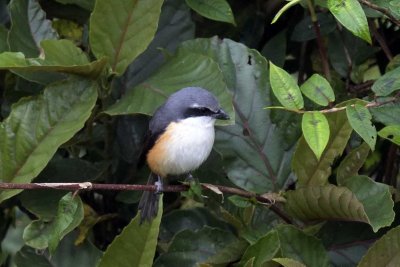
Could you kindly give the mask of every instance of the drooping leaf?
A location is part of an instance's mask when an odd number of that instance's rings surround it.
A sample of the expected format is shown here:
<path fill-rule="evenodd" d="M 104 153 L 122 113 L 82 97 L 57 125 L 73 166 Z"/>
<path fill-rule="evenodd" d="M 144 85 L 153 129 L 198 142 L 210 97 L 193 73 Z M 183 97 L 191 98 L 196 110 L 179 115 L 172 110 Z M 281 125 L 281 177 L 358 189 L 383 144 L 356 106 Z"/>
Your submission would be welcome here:
<path fill-rule="evenodd" d="M 352 127 L 362 138 L 370 147 L 374 151 L 375 147 L 377 137 L 377 133 L 375 128 L 372 124 L 371 120 L 372 116 L 369 111 L 365 106 L 358 104 L 353 104 L 355 105 L 350 105 L 346 107 L 346 112 L 349 122 Z"/>
<path fill-rule="evenodd" d="M 57 35 L 51 26 L 51 21 L 47 20 L 45 12 L 41 8 L 38 1 L 32 0 L 12 0 L 9 6 L 11 18 L 12 21 L 8 39 L 11 51 L 20 52 L 24 53 L 28 57 L 36 57 L 40 55 L 39 45 L 42 40 L 51 39 L 56 39 Z"/>
<path fill-rule="evenodd" d="M 216 21 L 220 21 L 230 23 L 236 26 L 233 14 L 228 2 L 225 0 L 211 0 L 207 1 L 199 0 L 186 0 L 187 5 L 191 7 L 194 10 L 201 15 L 205 17 Z"/>
<path fill-rule="evenodd" d="M 319 161 L 315 156 L 313 152 L 309 147 L 303 137 L 299 140 L 292 163 L 293 170 L 297 176 L 298 181 L 296 185 L 301 186 L 312 185 L 314 186 L 326 184 L 331 172 L 331 166 L 336 158 L 342 154 L 351 135 L 352 129 L 347 120 L 345 113 L 343 111 L 329 114 L 325 114 L 329 124 L 330 134 L 329 141 Z"/>
<path fill-rule="evenodd" d="M 341 24 L 349 30 L 355 35 L 363 39 L 371 44 L 371 39 L 367 19 L 365 14 L 360 4 L 357 0 L 328 0 L 327 3 L 330 11 Z"/>
<path fill-rule="evenodd" d="M 400 90 L 400 67 L 398 67 L 386 73 L 377 80 L 373 84 L 371 89 L 375 92 L 376 96 L 387 96 L 393 92 L 399 90 Z"/>
<path fill-rule="evenodd" d="M 145 50 L 155 35 L 161 10 L 162 0 L 117 0 L 113 1 L 103 0 L 98 0 L 92 13 L 90 20 L 90 44 L 93 52 L 98 59 L 107 56 L 112 69 L 117 75 L 122 75 L 129 64 L 140 54 Z"/>
<path fill-rule="evenodd" d="M 290 1 L 283 6 L 277 13 L 273 19 L 271 23 L 272 24 L 276 22 L 280 17 L 285 12 L 290 8 L 295 5 L 300 3 L 300 0 L 294 0 Z"/>
<path fill-rule="evenodd" d="M 212 259 L 218 253 L 223 250 L 228 246 L 237 242 L 239 240 L 230 232 L 216 228 L 212 228 L 207 226 L 199 230 L 194 232 L 190 230 L 183 230 L 176 235 L 170 245 L 167 252 L 158 257 L 154 264 L 155 267 L 162 266 L 192 266 L 194 267 L 201 263 L 205 263 Z"/>
<path fill-rule="evenodd" d="M 400 226 L 398 226 L 389 231 L 371 246 L 367 253 L 362 259 L 358 266 L 361 267 L 366 267 L 381 266 L 383 267 L 396 266 L 400 265 Z"/>
<path fill-rule="evenodd" d="M 394 219 L 395 214 L 393 210 L 394 205 L 388 185 L 380 183 L 374 181 L 370 178 L 366 176 L 354 176 L 345 180 L 344 186 L 348 188 L 355 194 L 357 198 L 363 205 L 366 213 L 369 219 L 369 223 L 372 227 L 374 232 L 376 232 L 381 228 L 386 226 L 390 226 Z"/>
<path fill-rule="evenodd" d="M 309 146 L 316 156 L 319 161 L 322 154 L 327 144 L 328 144 L 330 131 L 328 122 L 326 118 L 323 113 L 317 112 L 308 112 L 303 115 L 302 124 L 302 129 L 304 138 Z"/>
<path fill-rule="evenodd" d="M 71 193 L 67 193 L 59 202 L 57 214 L 52 224 L 51 234 L 50 234 L 48 242 L 50 253 L 53 253 L 57 247 L 61 239 L 79 225 L 83 218 L 83 205 L 81 199 L 77 196 L 75 196 Z"/>
<path fill-rule="evenodd" d="M 304 104 L 300 89 L 293 77 L 284 70 L 276 66 L 270 61 L 270 79 L 271 87 L 275 95 L 283 106 L 289 109 L 299 110 L 303 108 Z"/>
<path fill-rule="evenodd" d="M 343 185 L 347 179 L 358 174 L 358 172 L 364 164 L 365 161 L 370 151 L 369 145 L 364 142 L 360 145 L 360 146 L 352 150 L 341 162 L 337 170 L 336 177 L 336 178 L 338 185 Z"/>
<path fill-rule="evenodd" d="M 307 266 L 298 261 L 288 258 L 274 258 L 273 261 L 278 263 L 284 267 L 305 267 Z"/>
<path fill-rule="evenodd" d="M 138 213 L 132 221 L 122 230 L 121 234 L 116 237 L 106 250 L 97 267 L 111 267 L 116 266 L 123 267 L 152 266 L 154 256 L 156 251 L 157 241 L 161 219 L 163 206 L 162 205 L 162 197 L 160 197 L 157 216 L 150 222 L 145 222 L 140 225 L 140 213 Z"/>
<path fill-rule="evenodd" d="M 69 40 L 47 40 L 41 42 L 42 53 L 42 57 L 37 58 L 27 59 L 22 53 L 16 52 L 5 52 L 0 54 L 0 69 L 9 69 L 26 79 L 42 83 L 48 79 L 49 72 L 54 72 L 75 74 L 93 78 L 97 78 L 102 71 L 106 62 L 104 58 L 90 63 L 87 57 L 82 50 L 77 47 Z"/>
<path fill-rule="evenodd" d="M 303 94 L 305 95 L 311 100 L 319 105 L 324 106 L 326 106 L 331 102 L 335 101 L 335 96 L 332 88 L 327 80 L 322 76 L 318 74 L 314 74 L 303 84 L 302 84 L 300 88 Z"/>
<path fill-rule="evenodd" d="M 211 58 L 197 54 L 191 53 L 180 53 L 167 62 L 157 73 L 144 82 L 128 92 L 121 100 L 106 110 L 105 112 L 110 115 L 116 115 L 137 113 L 152 114 L 156 108 L 164 102 L 167 96 L 176 91 L 185 87 L 194 86 L 199 86 L 210 90 L 219 100 L 221 105 L 230 116 L 234 118 L 233 109 L 231 103 L 231 97 L 227 91 L 223 76 L 216 63 Z"/>
<path fill-rule="evenodd" d="M 357 198 L 355 194 L 345 187 L 339 187 L 328 184 L 327 185 L 316 187 L 305 187 L 286 192 L 287 201 L 285 207 L 289 213 L 298 218 L 305 221 L 322 220 L 335 220 L 356 221 L 370 223 L 362 203 Z"/>
<path fill-rule="evenodd" d="M 2 141 L 0 145 L 0 176 L 2 182 L 8 182 L 23 183 L 30 182 L 47 164 L 59 146 L 68 140 L 79 130 L 83 127 L 84 123 L 88 118 L 93 107 L 97 99 L 97 91 L 94 83 L 86 80 L 68 80 L 53 84 L 47 87 L 42 95 L 30 98 L 25 98 L 13 105 L 10 115 L 0 125 L 0 136 Z M 0 202 L 18 193 L 21 190 L 0 191 Z"/>
<path fill-rule="evenodd" d="M 385 127 L 378 132 L 378 135 L 384 138 L 389 140 L 394 143 L 398 145 L 400 145 L 400 125 L 390 125 Z"/>

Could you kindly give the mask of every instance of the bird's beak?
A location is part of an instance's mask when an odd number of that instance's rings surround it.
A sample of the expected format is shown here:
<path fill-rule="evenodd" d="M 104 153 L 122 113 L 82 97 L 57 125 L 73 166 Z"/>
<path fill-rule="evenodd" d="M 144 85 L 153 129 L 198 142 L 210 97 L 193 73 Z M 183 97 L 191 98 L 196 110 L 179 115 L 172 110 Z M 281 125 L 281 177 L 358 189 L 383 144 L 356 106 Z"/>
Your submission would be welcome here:
<path fill-rule="evenodd" d="M 218 113 L 215 113 L 215 117 L 216 119 L 225 120 L 229 120 L 230 118 L 229 116 L 224 110 L 220 109 L 216 112 Z"/>

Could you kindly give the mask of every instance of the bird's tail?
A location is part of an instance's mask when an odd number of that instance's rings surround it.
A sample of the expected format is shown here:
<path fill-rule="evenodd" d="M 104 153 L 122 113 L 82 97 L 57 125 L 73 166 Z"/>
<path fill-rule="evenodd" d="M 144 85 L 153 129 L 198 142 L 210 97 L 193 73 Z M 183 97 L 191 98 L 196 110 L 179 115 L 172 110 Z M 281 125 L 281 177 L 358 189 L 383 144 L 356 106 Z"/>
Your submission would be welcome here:
<path fill-rule="evenodd" d="M 140 224 L 141 224 L 145 221 L 151 222 L 150 221 L 157 215 L 158 211 L 158 205 L 160 194 L 160 192 L 148 191 L 144 191 L 140 200 L 138 208 L 141 212 Z M 153 185 L 159 180 L 158 175 L 154 174 L 155 173 L 150 173 L 149 178 L 147 184 L 149 184 Z"/>

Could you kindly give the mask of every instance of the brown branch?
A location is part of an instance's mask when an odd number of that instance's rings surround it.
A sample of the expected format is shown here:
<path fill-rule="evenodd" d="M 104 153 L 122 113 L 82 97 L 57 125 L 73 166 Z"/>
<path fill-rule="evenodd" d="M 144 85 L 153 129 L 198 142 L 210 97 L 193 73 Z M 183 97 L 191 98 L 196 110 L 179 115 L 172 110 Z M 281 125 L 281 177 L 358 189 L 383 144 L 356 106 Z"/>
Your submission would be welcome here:
<path fill-rule="evenodd" d="M 393 59 L 393 56 L 385 39 L 383 35 L 380 34 L 373 21 L 369 20 L 368 19 L 369 26 L 372 32 L 372 33 L 376 40 L 379 44 L 382 49 L 382 50 L 389 61 Z"/>
<path fill-rule="evenodd" d="M 381 7 L 375 4 L 370 2 L 367 0 L 359 0 L 359 2 L 370 8 L 380 12 L 385 15 L 394 23 L 398 26 L 400 27 L 400 20 L 399 20 L 393 15 L 392 14 L 389 10 L 389 9 Z"/>

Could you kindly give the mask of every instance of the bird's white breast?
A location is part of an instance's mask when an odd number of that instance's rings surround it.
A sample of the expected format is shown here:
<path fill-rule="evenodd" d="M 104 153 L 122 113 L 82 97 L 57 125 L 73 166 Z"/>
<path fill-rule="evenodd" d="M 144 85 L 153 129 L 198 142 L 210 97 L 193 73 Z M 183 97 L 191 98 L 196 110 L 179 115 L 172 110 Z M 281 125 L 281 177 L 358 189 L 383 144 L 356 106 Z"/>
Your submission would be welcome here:
<path fill-rule="evenodd" d="M 165 147 L 167 156 L 162 164 L 166 174 L 177 175 L 187 173 L 196 169 L 205 161 L 211 152 L 214 141 L 215 133 L 214 128 L 215 118 L 205 117 L 193 117 L 187 118 L 175 123 L 167 128 L 168 136 L 170 136 L 168 143 Z"/>

